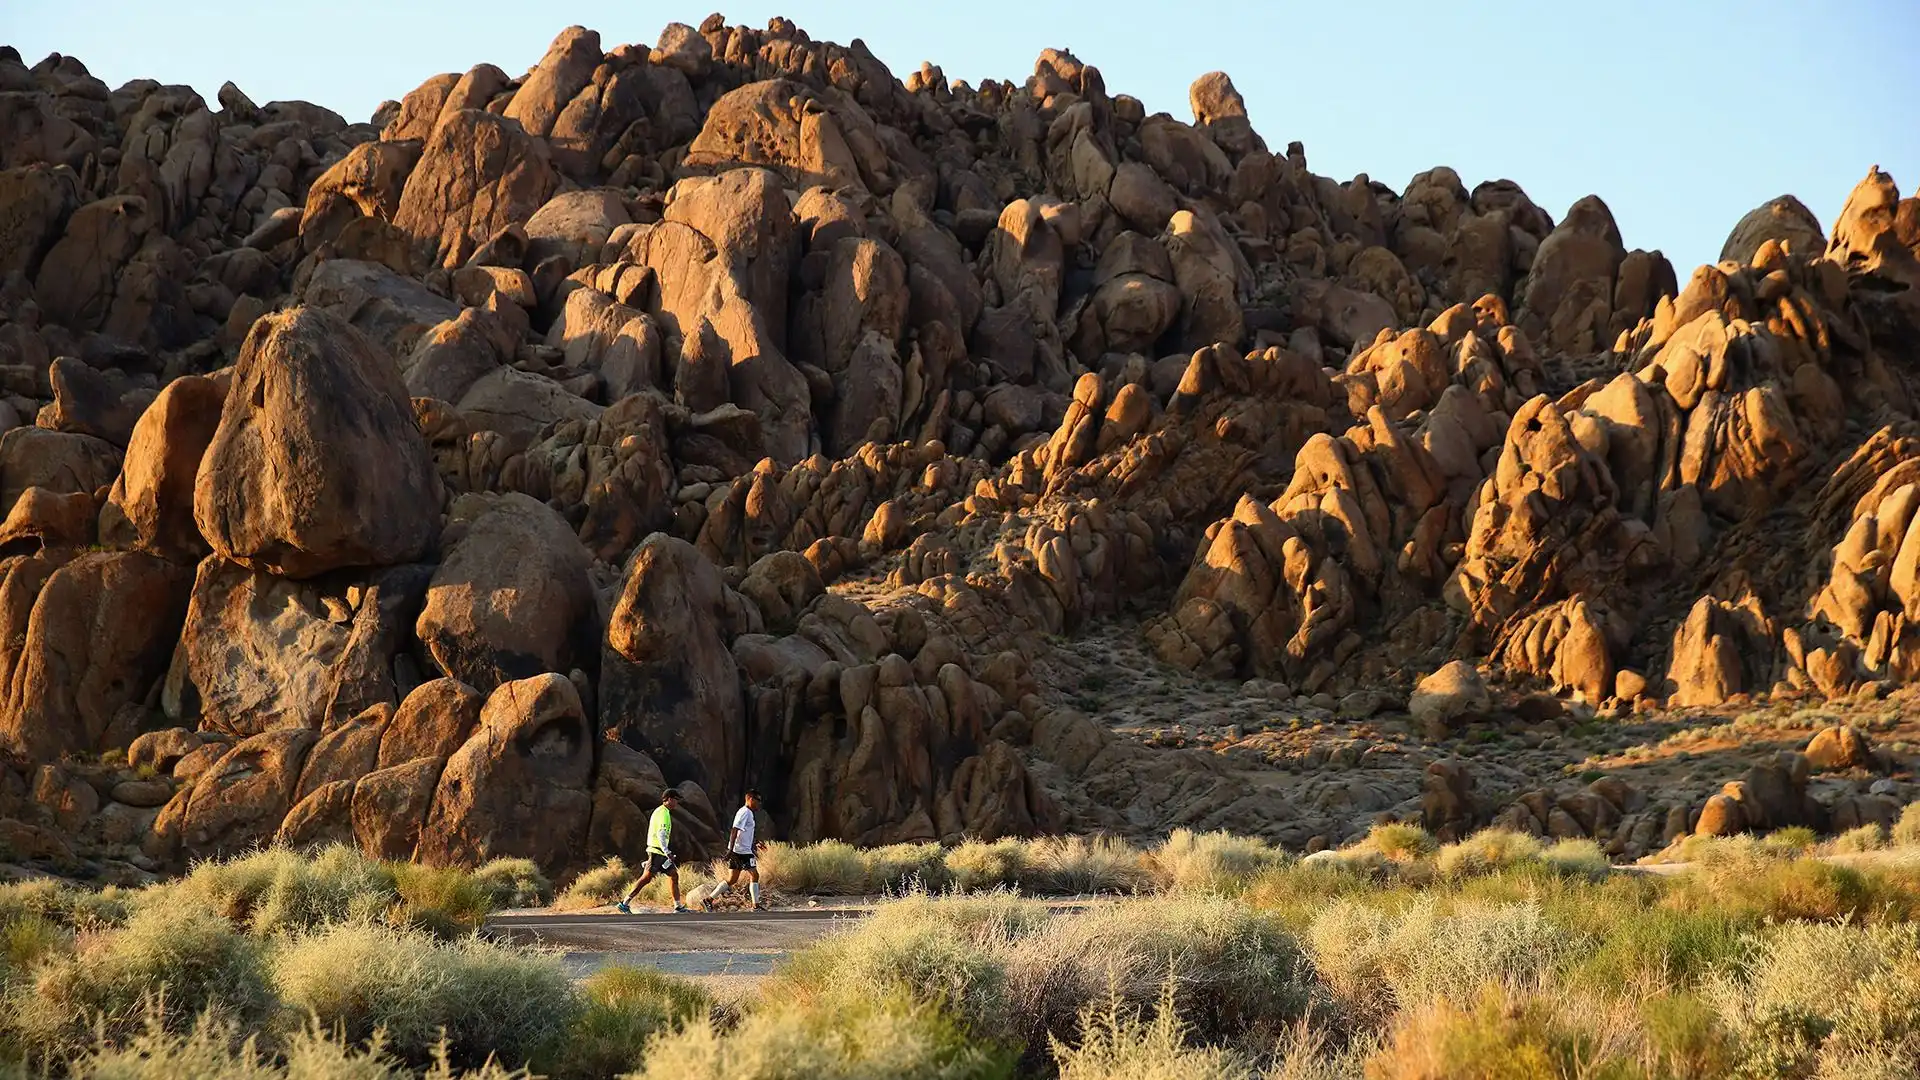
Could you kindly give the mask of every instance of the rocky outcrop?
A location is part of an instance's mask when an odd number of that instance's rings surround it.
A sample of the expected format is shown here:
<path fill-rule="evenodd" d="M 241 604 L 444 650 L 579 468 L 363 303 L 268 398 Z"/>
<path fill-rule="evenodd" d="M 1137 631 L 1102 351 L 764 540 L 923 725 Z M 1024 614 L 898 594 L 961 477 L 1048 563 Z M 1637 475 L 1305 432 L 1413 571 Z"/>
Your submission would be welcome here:
<path fill-rule="evenodd" d="M 629 566 L 607 625 L 599 691 L 601 724 L 626 744 L 651 756 L 668 773 L 691 780 L 725 805 L 745 789 L 746 717 L 739 677 L 727 644 L 734 635 L 754 629 L 758 614 L 726 585 L 717 567 L 686 542 L 657 533 L 639 545 Z"/>
<path fill-rule="evenodd" d="M 178 861 L 264 842 L 351 842 L 384 856 L 451 863 L 525 852 L 555 871 L 631 851 L 662 788 L 683 791 L 688 851 L 710 853 L 743 786 L 766 789 L 775 836 L 885 844 L 1077 830 L 1251 829 L 1296 847 L 1335 842 L 1390 816 L 1456 835 L 1491 822 L 1639 854 L 1685 833 L 1888 820 L 1904 739 L 1816 739 L 1812 778 L 1742 742 L 1734 789 L 1567 782 L 1551 751 L 1594 716 L 1747 709 L 1768 698 L 1877 699 L 1918 678 L 1920 423 L 1907 371 L 1920 333 L 1920 202 L 1873 168 L 1826 228 L 1790 196 L 1754 209 L 1683 286 L 1661 252 L 1633 249 L 1598 196 L 1555 218 L 1514 183 L 1430 167 L 1400 186 L 1315 175 L 1300 144 L 1269 147 L 1225 72 L 1191 83 L 1191 123 L 1146 109 L 1069 51 L 1046 49 L 1023 82 L 954 82 L 930 64 L 899 80 L 862 45 L 816 41 L 784 19 L 757 30 L 713 19 L 624 46 L 569 26 L 520 79 L 490 64 L 434 76 L 360 124 L 316 106 L 137 81 L 111 91 L 69 56 L 30 67 L 0 48 L 0 731 L 21 762 L 0 775 L 0 840 L 55 854 Z M 1152 692 L 1100 704 L 1105 658 L 1236 702 L 1148 732 Z M 147 776 L 101 757 L 136 746 Z"/>
<path fill-rule="evenodd" d="M 471 864 L 498 857 L 529 857 L 551 872 L 567 865 L 582 848 L 592 804 L 590 791 L 595 740 L 575 687 L 563 676 L 551 674 L 503 684 L 489 696 L 474 733 L 445 763 L 424 818 L 415 857 L 432 865 Z M 395 799 L 386 790 L 403 791 L 402 775 L 378 782 L 369 798 Z M 355 788 L 355 820 L 361 821 L 361 791 Z"/>
<path fill-rule="evenodd" d="M 502 231 L 524 223 L 548 200 L 558 182 L 547 143 L 533 136 L 516 120 L 469 106 L 440 116 L 403 188 L 391 222 L 413 244 L 423 266 L 459 267 Z"/>
<path fill-rule="evenodd" d="M 301 579 L 344 568 L 402 564 L 430 550 L 439 536 L 439 483 L 393 362 L 353 327 L 320 310 L 307 308 L 261 318 L 247 335 L 218 426 L 202 460 L 195 485 L 195 516 L 203 535 L 221 557 L 258 571 Z"/>
<path fill-rule="evenodd" d="M 598 635 L 595 602 L 588 576 L 590 561 L 587 551 L 555 512 L 523 494 L 498 496 L 465 495 L 450 508 L 443 558 L 429 583 L 414 633 L 439 671 L 486 693 L 505 682 L 558 670 L 568 670 L 593 655 Z"/>

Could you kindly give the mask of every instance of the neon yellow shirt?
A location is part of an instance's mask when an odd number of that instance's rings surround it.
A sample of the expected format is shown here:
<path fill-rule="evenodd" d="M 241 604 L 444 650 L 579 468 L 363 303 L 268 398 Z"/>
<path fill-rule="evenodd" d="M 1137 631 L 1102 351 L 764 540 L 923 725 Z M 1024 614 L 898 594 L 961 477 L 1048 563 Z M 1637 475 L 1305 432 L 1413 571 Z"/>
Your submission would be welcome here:
<path fill-rule="evenodd" d="M 671 813 L 668 807 L 663 804 L 652 813 L 648 831 L 647 851 L 663 854 L 670 853 L 669 843 L 671 832 Z"/>

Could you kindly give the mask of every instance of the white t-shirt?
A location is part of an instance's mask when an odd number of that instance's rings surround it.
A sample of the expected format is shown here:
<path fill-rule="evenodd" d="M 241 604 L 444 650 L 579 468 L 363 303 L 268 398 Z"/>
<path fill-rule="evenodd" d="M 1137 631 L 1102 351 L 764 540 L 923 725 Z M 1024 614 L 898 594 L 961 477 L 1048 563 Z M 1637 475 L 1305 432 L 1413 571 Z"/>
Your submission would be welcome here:
<path fill-rule="evenodd" d="M 733 829 L 738 830 L 738 838 L 734 846 L 734 853 L 746 855 L 753 853 L 756 824 L 755 814 L 750 808 L 743 805 L 737 811 L 732 823 Z"/>

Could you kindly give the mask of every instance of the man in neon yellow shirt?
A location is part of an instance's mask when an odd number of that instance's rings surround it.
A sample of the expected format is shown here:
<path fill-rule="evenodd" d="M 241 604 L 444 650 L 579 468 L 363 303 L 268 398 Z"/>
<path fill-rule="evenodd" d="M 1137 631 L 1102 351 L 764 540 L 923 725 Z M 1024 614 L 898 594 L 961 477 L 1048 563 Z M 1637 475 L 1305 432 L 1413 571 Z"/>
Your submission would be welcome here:
<path fill-rule="evenodd" d="M 684 913 L 690 910 L 682 903 L 676 863 L 671 852 L 672 812 L 679 804 L 678 795 L 671 787 L 663 792 L 660 805 L 651 816 L 647 833 L 647 857 L 644 873 L 615 906 L 621 914 L 632 914 L 629 902 L 659 874 L 668 878 L 674 912 Z"/>

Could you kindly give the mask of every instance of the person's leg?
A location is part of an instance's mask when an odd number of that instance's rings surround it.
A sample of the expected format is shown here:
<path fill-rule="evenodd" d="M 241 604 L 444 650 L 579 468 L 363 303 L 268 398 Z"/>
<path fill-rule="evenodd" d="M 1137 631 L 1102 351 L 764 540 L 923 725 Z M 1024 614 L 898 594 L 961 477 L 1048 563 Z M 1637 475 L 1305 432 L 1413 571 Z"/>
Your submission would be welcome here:
<path fill-rule="evenodd" d="M 677 867 L 667 870 L 666 874 L 669 884 L 672 903 L 676 909 L 682 906 L 682 902 Z"/>
<path fill-rule="evenodd" d="M 757 910 L 761 903 L 761 890 L 757 867 L 749 867 L 746 872 L 749 880 L 749 893 L 752 906 Z"/>
<path fill-rule="evenodd" d="M 622 898 L 622 903 L 630 903 L 633 898 L 649 884 L 655 875 L 651 866 L 649 865 L 638 880 L 626 891 Z"/>

